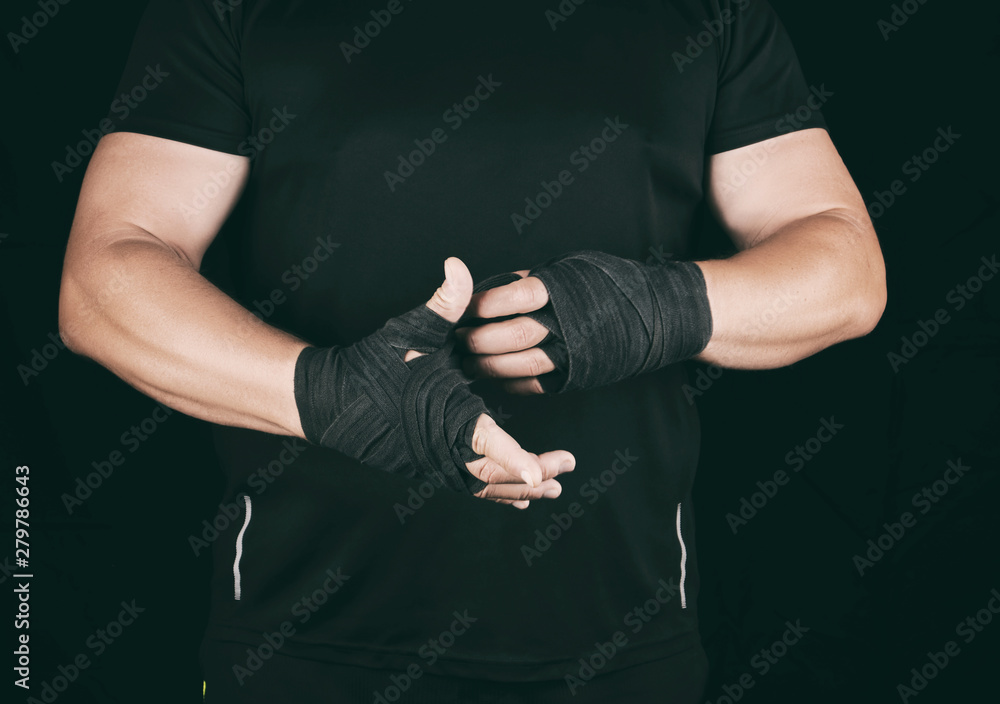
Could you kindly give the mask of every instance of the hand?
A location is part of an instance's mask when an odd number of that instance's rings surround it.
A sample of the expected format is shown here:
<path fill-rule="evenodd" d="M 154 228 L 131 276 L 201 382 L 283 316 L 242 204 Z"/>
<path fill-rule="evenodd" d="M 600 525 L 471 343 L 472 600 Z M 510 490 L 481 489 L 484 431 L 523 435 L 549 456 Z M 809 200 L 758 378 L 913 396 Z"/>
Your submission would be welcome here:
<path fill-rule="evenodd" d="M 524 508 L 529 500 L 559 496 L 560 486 L 554 477 L 573 468 L 574 460 L 569 452 L 557 451 L 536 455 L 526 451 L 495 423 L 482 400 L 468 389 L 469 378 L 462 374 L 452 332 L 472 297 L 472 278 L 462 261 L 451 257 L 445 264 L 446 279 L 428 303 L 387 321 L 381 329 L 348 347 L 304 348 L 295 368 L 295 396 L 306 440 L 340 451 L 377 470 L 429 478 L 444 487 Z"/>
<path fill-rule="evenodd" d="M 546 352 L 538 346 L 549 334 L 549 330 L 539 322 L 523 314 L 539 310 L 548 304 L 549 300 L 547 289 L 539 278 L 528 276 L 529 270 L 514 271 L 520 280 L 473 295 L 468 310 L 469 317 L 487 319 L 516 316 L 507 320 L 471 327 L 460 328 L 455 332 L 459 340 L 470 354 L 464 362 L 464 371 L 478 378 L 503 379 L 502 385 L 508 392 L 518 394 L 539 394 L 545 391 L 538 377 L 555 370 L 556 366 Z"/>
<path fill-rule="evenodd" d="M 472 441 L 472 450 L 485 456 L 466 465 L 468 471 L 489 485 L 474 495 L 503 503 L 509 503 L 518 508 L 526 508 L 532 499 L 559 497 L 562 487 L 553 477 L 574 469 L 576 460 L 571 453 L 564 451 L 552 451 L 537 455 L 524 451 L 515 440 L 498 426 L 491 416 L 484 414 L 478 418 Z M 446 279 L 425 306 L 447 320 L 457 322 L 464 314 L 475 313 L 477 296 L 481 302 L 484 294 L 472 295 L 472 303 L 467 305 L 472 289 L 472 278 L 466 266 L 458 258 L 449 258 L 445 263 Z M 410 349 L 403 359 L 408 362 L 424 354 Z M 531 477 L 542 477 L 536 486 L 528 483 L 525 473 Z M 545 328 L 529 318 L 523 318 L 546 332 Z M 523 276 L 528 272 L 517 272 Z"/>
<path fill-rule="evenodd" d="M 625 380 L 690 358 L 703 351 L 711 338 L 713 324 L 704 276 L 697 263 L 673 260 L 657 264 L 647 264 L 596 251 L 576 251 L 556 257 L 528 271 L 497 275 L 479 283 L 470 311 L 479 318 L 472 325 L 501 316 L 514 317 L 463 330 L 459 339 L 474 356 L 466 364 L 473 375 L 504 379 L 505 388 L 516 393 L 561 392 L 590 389 Z"/>

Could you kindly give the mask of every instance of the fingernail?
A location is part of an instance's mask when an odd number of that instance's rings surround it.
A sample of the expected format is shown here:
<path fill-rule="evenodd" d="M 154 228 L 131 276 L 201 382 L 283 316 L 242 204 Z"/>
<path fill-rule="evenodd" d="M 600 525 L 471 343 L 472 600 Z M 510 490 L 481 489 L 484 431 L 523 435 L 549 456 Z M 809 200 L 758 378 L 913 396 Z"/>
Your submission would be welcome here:
<path fill-rule="evenodd" d="M 527 484 L 532 487 L 536 486 L 535 485 L 530 474 L 527 470 L 523 470 L 521 476 L 522 480 Z"/>
<path fill-rule="evenodd" d="M 556 498 L 561 494 L 560 490 L 554 489 L 549 489 L 543 493 L 543 498 L 552 499 Z"/>
<path fill-rule="evenodd" d="M 561 463 L 559 470 L 561 472 L 565 472 L 572 471 L 575 467 L 574 463 L 570 460 L 566 460 Z"/>
<path fill-rule="evenodd" d="M 527 508 L 531 502 L 525 501 L 517 501 L 512 504 L 514 507 L 522 510 Z"/>

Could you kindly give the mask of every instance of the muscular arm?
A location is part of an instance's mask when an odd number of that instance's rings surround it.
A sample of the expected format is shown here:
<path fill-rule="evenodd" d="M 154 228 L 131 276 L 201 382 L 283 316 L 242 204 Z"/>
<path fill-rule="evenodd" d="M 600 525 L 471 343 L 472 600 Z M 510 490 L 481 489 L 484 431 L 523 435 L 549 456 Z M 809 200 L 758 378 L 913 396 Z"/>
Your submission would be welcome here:
<path fill-rule="evenodd" d="M 885 272 L 879 245 L 862 200 L 825 129 L 808 129 L 712 156 L 708 173 L 708 199 L 713 210 L 741 251 L 728 259 L 696 262 L 704 276 L 712 318 L 712 335 L 698 359 L 725 367 L 751 369 L 780 367 L 795 362 L 837 342 L 867 334 L 877 324 L 885 305 Z M 465 331 L 465 345 L 472 354 L 468 370 L 481 376 L 503 379 L 507 390 L 517 393 L 542 393 L 538 376 L 556 368 L 539 346 L 549 331 L 533 318 L 523 316 Z M 478 318 L 492 318 L 533 312 L 548 304 L 548 292 L 540 279 L 521 270 L 522 280 L 475 295 L 469 311 Z M 755 168 L 749 177 L 742 175 L 749 164 Z"/>
<path fill-rule="evenodd" d="M 167 140 L 129 133 L 112 133 L 101 140 L 90 163 L 83 185 L 67 248 L 59 300 L 59 331 L 70 349 L 98 361 L 137 389 L 187 414 L 217 423 L 303 437 L 292 388 L 295 360 L 305 343 L 260 321 L 198 273 L 202 257 L 241 194 L 249 172 L 249 159 Z M 199 212 L 186 208 L 194 193 L 222 171 L 232 177 Z"/>
<path fill-rule="evenodd" d="M 247 181 L 250 160 L 169 140 L 128 133 L 106 135 L 98 145 L 85 177 L 67 249 L 59 301 L 60 334 L 71 350 L 92 358 L 141 391 L 186 414 L 220 424 L 305 438 L 295 392 L 296 362 L 307 343 L 264 323 L 206 280 L 198 271 L 205 252 L 234 206 Z M 474 495 L 525 509 L 530 499 L 555 498 L 562 489 L 554 477 L 574 467 L 573 455 L 557 449 L 537 456 L 523 449 L 484 412 L 476 420 L 470 445 L 480 457 L 465 464 L 475 478 L 487 484 Z M 448 277 L 425 307 L 453 324 L 465 310 L 472 292 L 472 276 L 461 261 L 451 258 Z M 218 181 L 227 182 L 199 211 L 188 206 L 193 194 Z M 212 178 L 220 173 L 230 174 L 229 180 Z M 333 397 L 319 400 L 333 407 Z M 419 353 L 409 350 L 406 360 Z"/>
<path fill-rule="evenodd" d="M 698 359 L 726 367 L 752 369 L 779 367 L 790 364 L 838 342 L 866 334 L 874 328 L 884 309 L 886 296 L 884 266 L 878 242 L 861 197 L 825 129 L 811 129 L 774 138 L 764 143 L 712 156 L 709 169 L 709 203 L 741 251 L 729 259 L 698 262 L 705 277 L 713 320 L 713 337 Z M 740 169 L 761 162 L 754 174 L 744 178 Z"/>

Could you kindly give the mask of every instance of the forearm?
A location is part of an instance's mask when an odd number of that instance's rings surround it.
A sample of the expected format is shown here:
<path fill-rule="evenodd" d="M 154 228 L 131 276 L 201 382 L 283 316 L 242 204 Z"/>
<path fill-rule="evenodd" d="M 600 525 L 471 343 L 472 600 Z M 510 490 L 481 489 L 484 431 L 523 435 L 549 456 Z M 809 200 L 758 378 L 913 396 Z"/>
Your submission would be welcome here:
<path fill-rule="evenodd" d="M 878 321 L 885 305 L 885 277 L 883 261 L 870 223 L 842 210 L 832 210 L 795 221 L 758 244 L 727 259 L 697 262 L 704 274 L 713 320 L 713 333 L 707 348 L 696 358 L 724 367 L 748 369 L 773 368 L 791 364 L 838 342 L 868 334 Z"/>
<path fill-rule="evenodd" d="M 306 343 L 264 323 L 206 280 L 193 265 L 157 238 L 138 228 L 130 228 L 126 234 L 117 233 L 114 240 L 99 246 L 70 244 L 60 292 L 60 332 L 69 348 L 98 362 L 140 391 L 188 415 L 221 424 L 302 437 L 293 384 L 296 358 Z"/>

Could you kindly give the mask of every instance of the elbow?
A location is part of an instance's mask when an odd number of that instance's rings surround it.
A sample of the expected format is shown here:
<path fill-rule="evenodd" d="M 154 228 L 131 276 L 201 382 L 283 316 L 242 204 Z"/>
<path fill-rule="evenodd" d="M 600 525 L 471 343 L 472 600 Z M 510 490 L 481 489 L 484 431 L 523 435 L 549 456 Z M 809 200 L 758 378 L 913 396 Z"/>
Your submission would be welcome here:
<path fill-rule="evenodd" d="M 838 276 L 842 300 L 846 301 L 843 333 L 846 340 L 867 336 L 876 328 L 886 308 L 887 300 L 886 269 L 878 237 L 865 210 L 838 209 L 837 214 L 848 226 L 846 232 L 851 234 L 843 239 L 847 248 L 841 249 L 838 258 L 840 264 Z"/>
<path fill-rule="evenodd" d="M 86 356 L 88 347 L 88 333 L 92 325 L 88 324 L 88 313 L 90 309 L 85 300 L 85 296 L 73 278 L 72 273 L 68 268 L 64 268 L 58 298 L 58 333 L 64 345 L 72 352 Z"/>
<path fill-rule="evenodd" d="M 875 329 L 881 319 L 887 305 L 887 289 L 884 262 L 880 252 L 876 251 L 875 255 L 867 260 L 861 268 L 858 284 L 853 287 L 853 297 L 852 314 L 850 318 L 850 333 L 849 338 L 858 338 L 869 334 Z"/>
<path fill-rule="evenodd" d="M 78 303 L 67 290 L 65 279 L 60 287 L 58 303 L 58 334 L 66 348 L 75 353 L 80 354 L 80 347 L 78 338 L 73 332 L 79 329 L 77 308 Z"/>
<path fill-rule="evenodd" d="M 887 294 L 884 279 L 873 292 L 867 297 L 862 311 L 859 317 L 861 325 L 861 336 L 866 335 L 872 332 L 880 321 L 885 310 L 887 302 Z"/>

